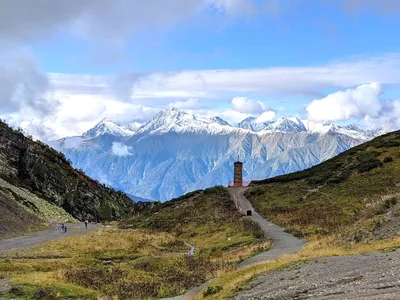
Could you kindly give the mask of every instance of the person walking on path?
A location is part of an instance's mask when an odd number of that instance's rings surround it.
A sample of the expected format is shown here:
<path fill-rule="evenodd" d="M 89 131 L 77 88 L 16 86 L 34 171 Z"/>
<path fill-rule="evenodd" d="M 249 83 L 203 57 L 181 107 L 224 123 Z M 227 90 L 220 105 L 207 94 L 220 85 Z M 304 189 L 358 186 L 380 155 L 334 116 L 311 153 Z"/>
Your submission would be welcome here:
<path fill-rule="evenodd" d="M 87 231 L 88 227 L 88 221 L 86 220 L 84 222 L 85 224 L 85 228 Z"/>
<path fill-rule="evenodd" d="M 68 226 L 64 225 L 64 232 L 67 233 L 67 227 Z"/>
<path fill-rule="evenodd" d="M 61 228 L 61 232 L 64 232 L 65 230 L 65 226 L 62 222 Z"/>

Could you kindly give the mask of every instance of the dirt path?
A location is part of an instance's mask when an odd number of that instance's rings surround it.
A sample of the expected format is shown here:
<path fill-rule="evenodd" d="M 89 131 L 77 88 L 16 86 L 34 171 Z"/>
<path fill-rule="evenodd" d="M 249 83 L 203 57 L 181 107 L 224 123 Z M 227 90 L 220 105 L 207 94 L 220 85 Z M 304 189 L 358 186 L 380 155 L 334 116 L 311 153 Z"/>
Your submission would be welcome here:
<path fill-rule="evenodd" d="M 19 250 L 31 248 L 51 241 L 70 236 L 76 235 L 83 234 L 89 231 L 97 230 L 99 226 L 95 224 L 88 224 L 88 228 L 86 231 L 84 223 L 75 224 L 69 223 L 65 225 L 67 225 L 67 233 L 61 232 L 60 228 L 60 224 L 53 224 L 48 228 L 42 231 L 36 232 L 6 240 L 0 240 L 0 256 L 2 252 L 7 252 L 15 250 Z"/>
<path fill-rule="evenodd" d="M 243 268 L 253 264 L 274 260 L 285 254 L 291 254 L 299 252 L 304 245 L 305 241 L 285 232 L 282 228 L 266 220 L 255 211 L 251 203 L 244 197 L 245 188 L 230 188 L 229 191 L 233 200 L 236 202 L 240 210 L 244 215 L 249 209 L 253 215 L 245 217 L 259 224 L 271 241 L 272 245 L 270 250 L 259 254 L 242 262 L 239 268 Z"/>
<path fill-rule="evenodd" d="M 297 238 L 287 233 L 280 227 L 272 223 L 267 221 L 256 212 L 249 201 L 244 197 L 245 188 L 228 188 L 232 199 L 238 207 L 239 210 L 245 215 L 248 209 L 252 211 L 252 216 L 248 216 L 246 217 L 258 223 L 271 241 L 272 245 L 271 249 L 265 252 L 263 252 L 242 262 L 239 266 L 239 268 L 244 268 L 251 265 L 276 259 L 285 254 L 297 253 L 302 248 L 306 241 Z M 180 296 L 161 299 L 164 300 L 187 300 L 201 292 L 218 278 L 213 278 L 202 285 L 191 290 Z"/>
<path fill-rule="evenodd" d="M 400 250 L 388 253 L 376 253 L 364 255 L 358 255 L 338 257 L 330 257 L 311 260 L 305 264 L 299 265 L 297 267 L 280 271 L 270 272 L 255 279 L 246 287 L 246 291 L 241 292 L 232 299 L 238 300 L 261 299 L 311 299 L 316 300 L 345 299 L 381 300 L 386 299 L 400 299 L 400 282 L 399 278 L 400 268 Z"/>

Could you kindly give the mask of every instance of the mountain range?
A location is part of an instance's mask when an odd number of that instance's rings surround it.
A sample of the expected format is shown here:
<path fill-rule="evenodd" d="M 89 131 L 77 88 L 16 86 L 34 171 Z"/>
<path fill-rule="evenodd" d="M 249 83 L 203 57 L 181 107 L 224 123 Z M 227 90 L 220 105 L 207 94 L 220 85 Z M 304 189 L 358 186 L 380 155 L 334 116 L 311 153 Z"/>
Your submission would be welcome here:
<path fill-rule="evenodd" d="M 244 162 L 244 180 L 257 180 L 306 169 L 330 158 L 348 149 L 382 134 L 382 130 L 366 130 L 357 125 L 339 126 L 329 123 L 316 123 L 296 118 L 279 118 L 278 120 L 260 123 L 256 118 L 247 118 L 234 127 L 220 117 L 204 117 L 173 108 L 160 111 L 149 121 L 143 124 L 133 123 L 124 125 L 105 119 L 81 136 L 69 137 L 50 142 L 51 146 L 64 153 L 74 166 L 81 169 L 90 176 L 108 185 L 140 198 L 164 201 L 184 194 L 191 191 L 217 185 L 227 185 L 233 178 L 233 162 L 239 159 Z"/>

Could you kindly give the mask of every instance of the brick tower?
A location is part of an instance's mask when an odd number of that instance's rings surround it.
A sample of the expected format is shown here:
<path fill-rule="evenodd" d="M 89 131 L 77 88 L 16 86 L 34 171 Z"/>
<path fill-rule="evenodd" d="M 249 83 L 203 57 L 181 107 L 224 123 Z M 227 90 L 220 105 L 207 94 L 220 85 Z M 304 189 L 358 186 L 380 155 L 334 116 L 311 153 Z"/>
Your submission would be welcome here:
<path fill-rule="evenodd" d="M 234 163 L 234 187 L 242 187 L 243 185 L 243 163 L 239 161 L 238 161 Z"/>

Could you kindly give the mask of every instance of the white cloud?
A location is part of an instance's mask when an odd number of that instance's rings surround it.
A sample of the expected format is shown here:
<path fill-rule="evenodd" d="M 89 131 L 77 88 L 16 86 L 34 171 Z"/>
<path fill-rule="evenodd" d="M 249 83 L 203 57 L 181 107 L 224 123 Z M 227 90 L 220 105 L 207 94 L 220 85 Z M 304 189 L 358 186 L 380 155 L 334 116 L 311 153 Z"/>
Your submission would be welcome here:
<path fill-rule="evenodd" d="M 264 123 L 270 121 L 275 117 L 276 113 L 273 111 L 266 111 L 262 113 L 256 120 L 257 123 Z"/>
<path fill-rule="evenodd" d="M 245 97 L 236 97 L 232 99 L 232 105 L 233 109 L 237 111 L 242 113 L 253 114 L 261 114 L 265 109 L 264 104 L 260 101 L 256 100 L 252 100 Z"/>
<path fill-rule="evenodd" d="M 183 20 L 189 22 L 196 16 L 218 10 L 220 14 L 219 17 L 236 17 L 256 10 L 257 0 L 170 0 L 121 0 L 117 1 L 105 0 L 78 0 L 65 1 L 61 6 L 53 0 L 30 1 L 22 0 L 1 0 L 0 5 L 0 41 L 4 44 L 25 44 L 36 40 L 45 38 L 60 30 L 68 30 L 77 34 L 91 37 L 112 43 L 120 43 L 129 36 L 140 30 L 151 28 L 158 28 L 163 29 L 174 26 Z"/>
<path fill-rule="evenodd" d="M 49 90 L 50 85 L 48 79 L 47 74 L 39 71 L 36 65 L 30 56 L 25 54 L 20 54 L 4 57 L 0 61 L 0 113 L 11 113 L 24 111 L 23 113 L 44 116 L 52 113 L 58 104 L 57 100 L 53 98 Z"/>
<path fill-rule="evenodd" d="M 378 85 L 363 85 L 369 82 L 379 82 L 383 85 L 400 85 L 400 54 L 388 54 L 384 56 L 331 63 L 325 66 L 295 67 L 280 67 L 260 69 L 218 70 L 203 70 L 168 73 L 134 74 L 121 79 L 123 84 L 115 91 L 116 77 L 92 75 L 49 74 L 49 84 L 41 85 L 46 81 L 36 80 L 34 75 L 12 76 L 13 79 L 28 78 L 32 91 L 38 91 L 37 97 L 18 97 L 19 101 L 10 100 L 8 87 L 13 85 L 0 85 L 0 92 L 5 90 L 0 114 L 4 116 L 14 114 L 13 123 L 17 126 L 23 122 L 29 122 L 33 119 L 40 119 L 45 128 L 52 128 L 52 134 L 61 137 L 79 135 L 96 124 L 100 120 L 105 117 L 123 123 L 135 121 L 142 123 L 148 120 L 160 109 L 168 107 L 171 102 L 178 106 L 196 110 L 201 109 L 216 113 L 231 123 L 237 123 L 249 116 L 258 116 L 271 110 L 262 103 L 249 97 L 235 98 L 230 109 L 219 113 L 238 92 L 242 95 L 267 95 L 282 94 L 286 99 L 297 99 L 306 105 L 305 98 L 299 100 L 298 95 L 305 94 L 319 95 L 315 102 L 309 105 L 309 114 L 312 119 L 337 120 L 367 116 L 374 117 L 374 110 L 379 111 L 377 99 L 379 90 Z M 332 95 L 323 100 L 320 96 L 325 88 L 345 89 L 360 85 L 365 87 Z M 332 106 L 327 112 L 324 105 L 318 105 L 321 100 Z M 26 99 L 46 99 L 44 102 L 27 101 Z M 267 120 L 272 113 L 263 115 Z M 294 113 L 287 108 L 286 114 Z M 3 79 L 4 83 L 11 82 Z"/>
<path fill-rule="evenodd" d="M 379 97 L 382 93 L 382 88 L 380 84 L 376 83 L 361 85 L 354 89 L 348 89 L 344 91 L 339 91 L 331 94 L 321 99 L 313 100 L 307 107 L 308 119 L 315 122 L 328 121 L 342 121 L 352 119 L 362 119 L 367 116 L 372 117 L 378 117 L 381 110 L 381 105 Z"/>
<path fill-rule="evenodd" d="M 130 147 L 122 143 L 118 142 L 114 142 L 112 145 L 112 153 L 117 156 L 127 156 L 131 155 L 130 151 Z"/>
<path fill-rule="evenodd" d="M 194 109 L 199 108 L 200 104 L 198 99 L 194 98 L 191 98 L 186 101 L 179 101 L 172 103 L 169 104 L 169 107 L 173 108 L 184 109 Z"/>

